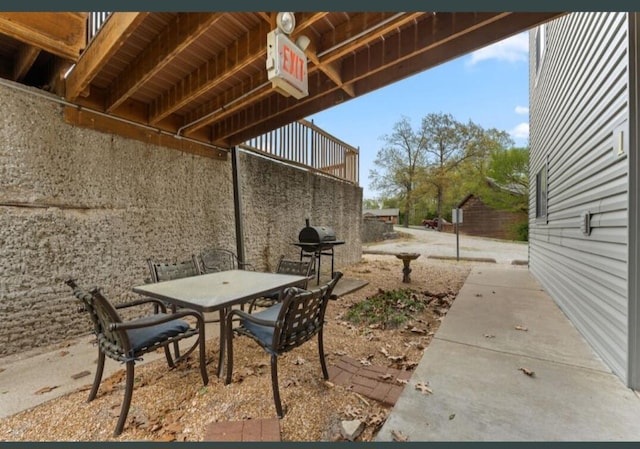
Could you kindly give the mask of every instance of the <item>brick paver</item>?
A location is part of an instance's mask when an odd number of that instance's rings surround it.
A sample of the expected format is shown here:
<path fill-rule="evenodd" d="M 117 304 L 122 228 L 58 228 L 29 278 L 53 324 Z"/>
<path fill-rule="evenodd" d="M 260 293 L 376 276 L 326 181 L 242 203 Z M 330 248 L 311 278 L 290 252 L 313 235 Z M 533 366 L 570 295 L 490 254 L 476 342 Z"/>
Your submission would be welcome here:
<path fill-rule="evenodd" d="M 364 366 L 357 360 L 351 357 L 345 356 L 340 359 L 336 365 L 332 365 L 328 367 L 329 379 L 333 383 L 351 388 L 355 392 L 388 405 L 394 406 L 403 389 L 403 385 L 397 381 L 409 381 L 412 372 L 388 367 L 378 366 Z"/>
<path fill-rule="evenodd" d="M 279 420 L 275 418 L 271 419 L 255 419 L 243 421 L 227 421 L 210 423 L 206 428 L 204 441 L 223 442 L 246 442 L 250 441 L 255 442 L 281 441 Z"/>

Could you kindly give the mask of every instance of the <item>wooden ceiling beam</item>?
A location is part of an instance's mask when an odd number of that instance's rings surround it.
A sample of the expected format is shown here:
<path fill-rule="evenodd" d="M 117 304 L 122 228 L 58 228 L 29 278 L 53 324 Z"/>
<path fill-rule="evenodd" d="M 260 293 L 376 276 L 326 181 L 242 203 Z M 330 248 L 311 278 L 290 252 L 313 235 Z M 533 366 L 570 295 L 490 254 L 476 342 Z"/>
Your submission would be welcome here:
<path fill-rule="evenodd" d="M 468 32 L 458 32 L 457 37 L 441 39 L 437 44 L 428 45 L 424 38 L 432 34 L 418 24 L 405 30 L 404 36 L 395 36 L 396 40 L 388 39 L 372 47 L 369 52 L 363 52 L 345 60 L 343 73 L 349 72 L 348 82 L 357 82 L 356 88 L 359 95 L 369 92 L 500 40 L 555 17 L 558 13 L 518 13 L 513 17 L 503 14 L 498 17 L 484 17 L 485 26 L 471 26 Z M 320 111 L 348 99 L 341 95 L 337 86 L 327 87 L 326 85 L 309 83 L 310 96 L 306 98 L 296 101 L 282 97 L 274 110 L 272 98 L 264 99 L 252 108 L 260 111 L 260 117 L 251 111 L 245 111 L 214 125 L 213 131 L 214 141 L 234 145 L 290 122 Z M 452 22 L 459 22 L 462 17 L 450 17 L 440 21 L 439 29 L 454 26 Z M 434 26 L 433 31 L 439 34 Z"/>
<path fill-rule="evenodd" d="M 185 121 L 188 125 L 183 132 L 188 136 L 215 121 L 223 119 L 246 107 L 252 103 L 261 99 L 271 94 L 274 90 L 269 81 L 265 70 L 250 77 L 248 81 L 227 91 L 223 94 L 192 112 L 187 114 Z"/>
<path fill-rule="evenodd" d="M 194 99 L 216 86 L 234 77 L 241 71 L 252 64 L 259 58 L 266 56 L 266 35 L 270 29 L 269 25 L 262 21 L 258 25 L 250 30 L 213 58 L 203 64 L 154 100 L 151 105 L 150 116 L 150 123 L 156 123 L 186 105 Z"/>
<path fill-rule="evenodd" d="M 5 34 L 31 46 L 39 48 L 57 56 L 73 61 L 77 61 L 86 44 L 86 13 L 64 12 L 2 12 L 0 16 L 0 33 Z"/>
<path fill-rule="evenodd" d="M 107 101 L 106 110 L 110 112 L 118 107 L 137 90 L 172 61 L 178 54 L 189 46 L 201 36 L 222 17 L 222 13 L 179 13 L 172 22 L 168 24 L 129 66 L 118 77 L 111 85 Z"/>
<path fill-rule="evenodd" d="M 131 34 L 150 13 L 146 12 L 114 12 L 108 18 L 87 49 L 82 55 L 66 80 L 66 100 L 72 101 L 78 98 L 88 87 L 93 79 Z"/>
<path fill-rule="evenodd" d="M 352 98 L 356 96 L 353 85 L 343 83 L 342 78 L 341 69 L 338 62 L 322 64 L 317 56 L 317 52 L 312 42 L 307 50 L 306 54 L 309 60 L 333 82 Z"/>
<path fill-rule="evenodd" d="M 21 44 L 18 49 L 16 61 L 13 70 L 13 75 L 12 79 L 15 81 L 21 81 L 33 65 L 41 51 L 39 48 L 26 44 Z"/>
<path fill-rule="evenodd" d="M 244 108 L 249 103 L 257 101 L 273 93 L 273 88 L 269 85 L 240 100 L 236 99 L 246 94 L 246 90 L 231 96 L 228 91 L 186 115 L 185 122 L 188 126 L 184 133 L 188 135 L 215 121 L 223 119 Z M 394 13 L 366 13 L 357 15 L 352 26 L 344 28 L 338 35 L 346 39 L 353 36 L 348 32 L 354 32 L 353 37 L 365 30 L 361 27 L 372 26 L 393 17 Z M 328 66 L 327 71 L 338 80 L 340 79 L 339 72 L 336 65 L 332 67 L 328 65 L 336 59 L 332 58 L 325 64 L 321 63 L 309 68 L 308 75 L 312 75 L 314 71 L 320 70 L 320 66 Z M 268 81 L 266 73 L 262 72 L 251 77 L 249 84 L 252 90 Z M 314 23 L 326 16 L 326 13 L 317 13 L 310 16 L 300 24 L 300 30 L 306 29 Z M 350 95 L 355 93 L 353 87 L 339 81 L 339 85 Z M 392 28 L 398 27 L 400 23 L 406 23 L 400 18 Z M 363 45 L 367 42 L 360 39 L 359 44 Z M 405 21 L 409 21 L 414 19 L 413 13 L 410 18 Z M 417 17 L 425 14 L 420 13 Z"/>
<path fill-rule="evenodd" d="M 392 65 L 385 66 L 382 70 L 376 70 L 369 74 L 359 73 L 355 81 L 359 95 L 363 95 L 386 85 L 436 66 L 494 43 L 563 14 L 555 12 L 551 13 L 516 13 L 512 16 L 503 18 L 487 26 L 459 36 L 453 40 L 448 40 L 426 52 L 416 52 Z M 359 63 L 355 61 L 351 61 L 354 67 Z"/>
<path fill-rule="evenodd" d="M 357 16 L 356 20 L 347 22 L 333 32 L 329 34 L 329 37 L 325 36 L 321 39 L 322 46 L 318 53 L 322 54 L 329 49 L 336 47 L 327 54 L 323 54 L 321 59 L 321 63 L 329 64 L 342 58 L 352 52 L 375 41 L 412 22 L 430 17 L 432 13 L 417 12 L 419 13 L 403 13 L 387 14 L 377 17 L 372 18 L 368 12 Z M 349 42 L 345 45 L 342 45 L 343 42 Z M 355 37 L 362 33 L 362 36 Z"/>

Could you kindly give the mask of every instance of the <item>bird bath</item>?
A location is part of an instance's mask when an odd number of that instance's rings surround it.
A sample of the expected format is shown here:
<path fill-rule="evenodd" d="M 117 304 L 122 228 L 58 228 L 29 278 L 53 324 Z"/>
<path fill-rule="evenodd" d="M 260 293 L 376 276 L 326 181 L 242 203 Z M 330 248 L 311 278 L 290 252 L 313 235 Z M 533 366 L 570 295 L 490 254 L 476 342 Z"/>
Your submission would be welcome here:
<path fill-rule="evenodd" d="M 403 278 L 402 283 L 411 283 L 410 275 L 411 271 L 410 264 L 411 261 L 417 259 L 421 255 L 418 253 L 400 253 L 396 254 L 397 258 L 402 260 L 404 265 L 403 270 Z"/>

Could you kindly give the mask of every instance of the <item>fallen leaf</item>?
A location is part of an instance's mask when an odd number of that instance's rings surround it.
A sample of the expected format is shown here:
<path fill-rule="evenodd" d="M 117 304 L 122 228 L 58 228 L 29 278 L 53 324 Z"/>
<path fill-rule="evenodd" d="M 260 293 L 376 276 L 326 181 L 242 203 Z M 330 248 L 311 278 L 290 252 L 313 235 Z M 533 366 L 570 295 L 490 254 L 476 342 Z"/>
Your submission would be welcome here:
<path fill-rule="evenodd" d="M 391 433 L 393 440 L 394 441 L 400 442 L 404 442 L 408 441 L 408 436 L 404 435 L 402 432 L 394 430 L 392 430 Z"/>
<path fill-rule="evenodd" d="M 410 329 L 411 332 L 419 334 L 426 334 L 427 332 L 426 330 L 413 327 L 414 328 Z"/>
<path fill-rule="evenodd" d="M 332 353 L 335 355 L 342 356 L 346 355 L 346 352 L 341 350 L 337 350 Z"/>
<path fill-rule="evenodd" d="M 51 387 L 44 387 L 35 392 L 34 394 L 39 395 L 44 394 L 50 392 L 55 389 L 59 387 L 58 386 L 55 386 Z"/>
<path fill-rule="evenodd" d="M 364 366 L 370 366 L 372 365 L 370 361 L 368 359 L 364 358 L 363 358 L 359 360 L 359 363 Z"/>
<path fill-rule="evenodd" d="M 484 337 L 487 338 L 495 338 L 495 335 L 489 334 L 484 334 Z"/>
<path fill-rule="evenodd" d="M 479 293 L 476 293 L 475 296 L 478 297 L 482 297 L 483 295 Z"/>
<path fill-rule="evenodd" d="M 376 428 L 380 427 L 386 420 L 387 417 L 385 413 L 381 411 L 377 413 L 370 416 L 367 422 L 368 425 L 373 427 Z"/>
<path fill-rule="evenodd" d="M 330 388 L 334 388 L 335 386 L 335 384 L 327 380 L 324 381 L 324 382 L 327 387 Z"/>
<path fill-rule="evenodd" d="M 59 356 L 63 357 L 69 354 L 69 351 L 64 350 L 59 352 Z"/>
<path fill-rule="evenodd" d="M 402 379 L 396 378 L 396 381 L 398 384 L 405 385 L 409 382 L 408 381 L 407 379 Z"/>
<path fill-rule="evenodd" d="M 530 377 L 534 377 L 535 376 L 535 372 L 526 368 L 520 367 L 522 368 L 519 368 L 523 373 Z"/>
<path fill-rule="evenodd" d="M 523 326 L 517 325 L 513 327 L 517 330 L 524 331 L 528 331 L 528 328 Z"/>
<path fill-rule="evenodd" d="M 293 364 L 296 365 L 304 365 L 306 362 L 306 360 L 298 356 L 294 361 Z"/>
<path fill-rule="evenodd" d="M 90 372 L 85 370 L 78 373 L 72 375 L 71 377 L 75 380 L 76 380 L 91 374 Z"/>
<path fill-rule="evenodd" d="M 388 373 L 386 374 L 378 376 L 383 380 L 391 380 L 393 377 L 393 375 Z"/>
<path fill-rule="evenodd" d="M 456 416 L 455 413 L 454 414 L 450 414 L 449 416 L 449 420 L 453 420 L 455 417 Z"/>
<path fill-rule="evenodd" d="M 164 427 L 165 432 L 170 433 L 176 434 L 177 433 L 181 433 L 184 429 L 183 425 L 179 423 L 173 422 Z"/>
<path fill-rule="evenodd" d="M 387 357 L 389 357 L 389 353 L 386 349 L 386 347 L 385 349 L 384 347 L 380 349 L 380 352 Z"/>
<path fill-rule="evenodd" d="M 425 394 L 432 394 L 432 390 L 428 387 L 428 385 L 422 382 L 416 384 L 415 389 L 420 391 Z"/>
<path fill-rule="evenodd" d="M 175 440 L 175 435 L 171 434 L 165 434 L 159 437 L 155 440 L 153 441 L 166 442 L 171 442 Z"/>
<path fill-rule="evenodd" d="M 0 368 L 0 373 L 4 371 L 6 370 L 4 368 Z"/>

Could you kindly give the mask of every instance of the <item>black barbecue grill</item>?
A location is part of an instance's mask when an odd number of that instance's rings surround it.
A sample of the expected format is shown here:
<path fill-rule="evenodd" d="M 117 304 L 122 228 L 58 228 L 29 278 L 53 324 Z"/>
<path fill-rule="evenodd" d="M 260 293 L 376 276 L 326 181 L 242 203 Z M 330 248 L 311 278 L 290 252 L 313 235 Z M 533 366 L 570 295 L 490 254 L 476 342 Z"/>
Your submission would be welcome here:
<path fill-rule="evenodd" d="M 334 273 L 334 246 L 340 245 L 345 243 L 345 241 L 337 240 L 333 228 L 326 226 L 310 226 L 309 219 L 305 220 L 306 226 L 299 232 L 298 243 L 292 243 L 300 248 L 300 260 L 304 257 L 316 257 L 317 285 L 320 281 L 321 256 L 331 256 L 331 277 Z"/>

